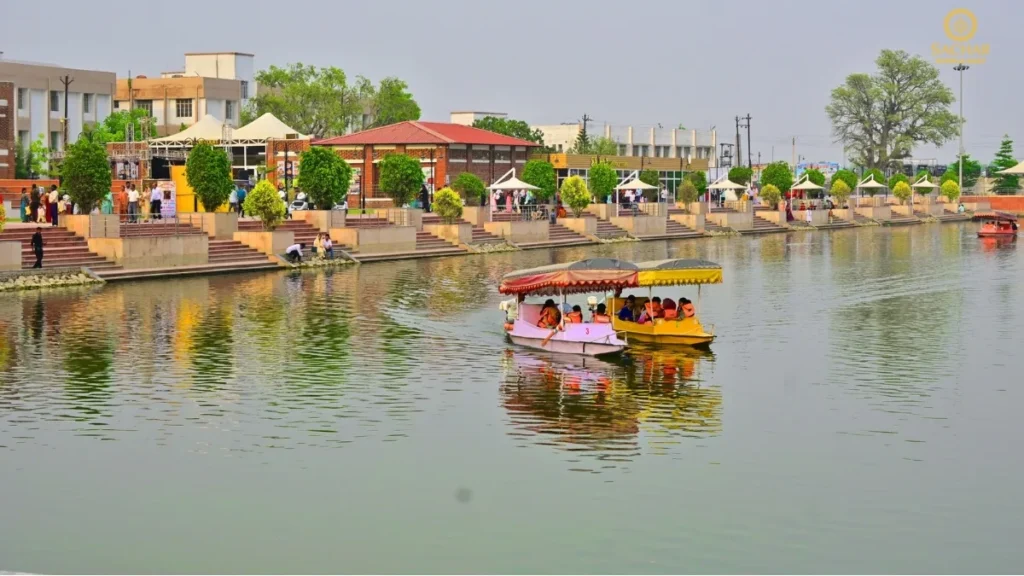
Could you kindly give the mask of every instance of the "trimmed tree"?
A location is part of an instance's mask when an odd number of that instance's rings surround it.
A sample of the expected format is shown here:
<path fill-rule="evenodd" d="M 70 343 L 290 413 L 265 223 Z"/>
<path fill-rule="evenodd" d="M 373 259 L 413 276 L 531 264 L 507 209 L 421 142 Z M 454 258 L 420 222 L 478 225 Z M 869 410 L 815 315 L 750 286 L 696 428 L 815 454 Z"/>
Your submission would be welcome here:
<path fill-rule="evenodd" d="M 692 182 L 688 180 L 684 180 L 681 185 L 678 191 L 678 198 L 688 207 L 691 203 L 696 202 L 698 195 L 698 191 Z"/>
<path fill-rule="evenodd" d="M 316 207 L 322 210 L 329 210 L 339 203 L 347 193 L 351 183 L 352 170 L 348 163 L 329 147 L 315 146 L 301 154 L 299 168 L 299 186 L 309 195 Z"/>
<path fill-rule="evenodd" d="M 943 182 L 940 188 L 941 194 L 948 199 L 950 203 L 956 203 L 960 196 L 960 188 L 956 181 L 948 180 Z"/>
<path fill-rule="evenodd" d="M 591 167 L 588 173 L 589 187 L 598 202 L 603 202 L 613 193 L 618 180 L 616 172 L 609 162 L 595 162 Z"/>
<path fill-rule="evenodd" d="M 763 185 L 760 191 L 760 196 L 765 203 L 773 209 L 777 209 L 782 197 L 782 193 L 776 185 L 768 183 Z"/>
<path fill-rule="evenodd" d="M 749 184 L 753 175 L 753 172 L 751 168 L 743 166 L 737 166 L 730 169 L 728 173 L 728 179 L 735 183 L 744 185 Z"/>
<path fill-rule="evenodd" d="M 432 208 L 435 213 L 443 219 L 446 223 L 451 224 L 456 222 L 461 218 L 463 211 L 463 201 L 459 193 L 449 187 L 445 187 L 435 193 Z"/>
<path fill-rule="evenodd" d="M 826 176 L 819 170 L 815 168 L 810 168 L 805 170 L 804 175 L 806 175 L 809 181 L 819 186 L 825 187 Z"/>
<path fill-rule="evenodd" d="M 277 192 L 272 184 L 267 180 L 262 180 L 246 195 L 243 206 L 245 213 L 259 217 L 265 230 L 272 231 L 283 221 L 285 214 L 285 205 L 278 196 Z"/>
<path fill-rule="evenodd" d="M 109 161 L 104 145 L 80 139 L 68 147 L 61 168 L 63 188 L 74 203 L 79 205 L 82 214 L 87 214 L 110 192 L 112 179 Z"/>
<path fill-rule="evenodd" d="M 640 191 L 643 192 L 652 192 L 655 196 L 655 200 L 657 200 L 661 185 L 658 171 L 651 169 L 645 169 L 640 172 L 638 176 L 639 180 L 644 183 L 655 187 L 655 190 L 649 191 Z"/>
<path fill-rule="evenodd" d="M 901 173 L 895 173 L 888 179 L 887 184 L 890 189 L 895 195 L 895 186 L 901 182 L 909 184 L 909 178 L 905 174 Z"/>
<path fill-rule="evenodd" d="M 195 145 L 188 155 L 186 162 L 186 178 L 194 193 L 201 203 L 205 211 L 213 212 L 226 203 L 234 187 L 231 175 L 231 166 L 227 155 L 223 149 L 215 147 L 204 141 Z"/>
<path fill-rule="evenodd" d="M 857 175 L 853 171 L 846 169 L 839 169 L 832 177 L 833 186 L 836 181 L 841 181 L 845 183 L 849 192 L 855 189 L 859 180 Z"/>
<path fill-rule="evenodd" d="M 685 174 L 685 180 L 690 181 L 698 191 L 698 194 L 704 194 L 707 190 L 708 185 L 706 172 L 702 171 L 696 171 Z"/>
<path fill-rule="evenodd" d="M 401 207 L 413 200 L 424 184 L 425 178 L 419 160 L 403 154 L 387 154 L 379 164 L 380 176 L 379 187 L 393 202 L 396 207 Z"/>
<path fill-rule="evenodd" d="M 548 162 L 539 160 L 530 160 L 524 165 L 520 179 L 527 183 L 541 188 L 534 193 L 538 200 L 545 201 L 551 199 L 554 195 L 556 190 L 557 182 L 555 171 L 552 164 Z"/>
<path fill-rule="evenodd" d="M 560 191 L 562 203 L 567 204 L 572 211 L 577 219 L 589 205 L 591 201 L 591 194 L 587 187 L 586 181 L 582 178 L 578 176 L 571 176 L 563 181 Z"/>
<path fill-rule="evenodd" d="M 1015 175 L 1005 174 L 998 174 L 999 171 L 1015 166 L 1017 162 L 1013 155 L 1013 142 L 1008 135 L 1004 135 L 1000 147 L 990 168 L 991 175 L 994 177 L 993 188 L 994 192 L 999 195 L 1014 194 L 1019 190 L 1019 177 Z"/>
<path fill-rule="evenodd" d="M 479 204 L 481 199 L 486 195 L 486 189 L 482 180 L 474 174 L 469 172 L 463 172 L 456 177 L 450 188 L 466 199 L 466 203 L 472 205 Z"/>
<path fill-rule="evenodd" d="M 918 170 L 913 179 L 914 183 L 918 182 L 923 177 L 927 177 L 930 182 L 931 180 L 931 174 L 928 170 L 924 169 Z"/>
<path fill-rule="evenodd" d="M 768 185 L 773 185 L 781 193 L 787 192 L 792 188 L 794 181 L 793 174 L 788 164 L 783 161 L 779 161 L 769 164 L 762 172 L 760 181 L 762 188 Z"/>
<path fill-rule="evenodd" d="M 895 182 L 891 187 L 893 195 L 899 200 L 901 204 L 906 204 L 906 201 L 912 196 L 912 190 L 908 182 L 905 180 Z"/>
<path fill-rule="evenodd" d="M 841 179 L 833 178 L 833 180 L 829 194 L 835 198 L 838 206 L 843 206 L 849 197 L 853 189 L 848 184 L 845 179 Z"/>

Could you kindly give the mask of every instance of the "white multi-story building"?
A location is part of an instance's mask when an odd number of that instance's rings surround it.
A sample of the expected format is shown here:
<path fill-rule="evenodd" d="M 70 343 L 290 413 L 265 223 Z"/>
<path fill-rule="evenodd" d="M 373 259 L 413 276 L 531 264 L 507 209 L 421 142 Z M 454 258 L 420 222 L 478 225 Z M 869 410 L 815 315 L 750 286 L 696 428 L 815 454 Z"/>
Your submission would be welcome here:
<path fill-rule="evenodd" d="M 31 63 L 0 59 L 0 82 L 11 82 L 14 86 L 14 138 L 25 148 L 33 141 L 41 139 L 53 150 L 58 151 L 64 149 L 64 121 L 67 117 L 67 142 L 76 141 L 84 127 L 103 121 L 112 111 L 112 96 L 115 92 L 116 78 L 113 72 L 73 69 L 52 65 Z M 62 79 L 71 79 L 66 96 Z"/>
<path fill-rule="evenodd" d="M 702 132 L 692 130 L 652 127 L 637 128 L 633 126 L 618 126 L 606 124 L 602 128 L 595 130 L 591 128 L 589 134 L 591 138 L 603 136 L 616 142 L 618 147 L 617 156 L 624 156 L 658 158 L 684 158 L 688 160 L 707 160 L 710 167 L 716 166 L 715 150 L 717 143 L 717 131 Z M 545 145 L 557 152 L 567 152 L 574 146 L 582 128 L 582 123 L 530 126 L 543 132 Z"/>
<path fill-rule="evenodd" d="M 471 126 L 476 121 L 488 117 L 493 117 L 501 119 L 506 119 L 508 114 L 499 112 L 469 111 L 455 111 L 450 113 L 450 123 Z"/>
<path fill-rule="evenodd" d="M 171 78 L 193 76 L 240 81 L 240 101 L 242 106 L 246 105 L 250 98 L 255 97 L 257 87 L 254 80 L 255 68 L 253 54 L 237 52 L 198 52 L 185 54 L 185 66 L 183 71 L 162 72 L 160 77 Z"/>

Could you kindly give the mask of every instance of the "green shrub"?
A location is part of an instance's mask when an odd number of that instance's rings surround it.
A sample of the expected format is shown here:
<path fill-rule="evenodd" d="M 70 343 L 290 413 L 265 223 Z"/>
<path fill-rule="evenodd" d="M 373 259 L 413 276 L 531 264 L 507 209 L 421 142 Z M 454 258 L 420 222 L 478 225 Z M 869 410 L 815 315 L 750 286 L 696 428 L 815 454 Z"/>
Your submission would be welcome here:
<path fill-rule="evenodd" d="M 838 181 L 843 181 L 846 185 L 849 192 L 855 189 L 859 180 L 857 176 L 853 171 L 846 169 L 840 169 L 833 175 L 831 180 L 833 185 Z"/>
<path fill-rule="evenodd" d="M 901 204 L 905 204 L 912 194 L 912 189 L 906 181 L 897 181 L 892 188 L 893 195 L 899 200 Z"/>
<path fill-rule="evenodd" d="M 782 193 L 776 185 L 772 184 L 766 184 L 761 189 L 760 196 L 765 203 L 773 209 L 777 209 L 782 197 Z"/>
<path fill-rule="evenodd" d="M 301 154 L 299 168 L 299 185 L 302 190 L 307 193 L 317 208 L 321 210 L 330 210 L 344 198 L 350 187 L 352 175 L 352 168 L 330 147 L 315 146 Z"/>
<path fill-rule="evenodd" d="M 598 202 L 604 202 L 608 196 L 612 195 L 618 180 L 617 173 L 610 163 L 606 162 L 595 162 L 590 168 L 588 173 L 589 187 L 594 196 Z"/>
<path fill-rule="evenodd" d="M 894 173 L 888 180 L 887 185 L 895 196 L 895 187 L 898 183 L 903 182 L 909 184 L 909 178 L 902 173 Z"/>
<path fill-rule="evenodd" d="M 87 214 L 111 191 L 111 170 L 105 146 L 80 138 L 78 141 L 67 147 L 65 158 L 61 166 L 62 172 L 62 185 L 67 194 L 75 204 L 79 205 L 83 214 Z"/>
<path fill-rule="evenodd" d="M 379 164 L 380 176 L 379 187 L 393 202 L 396 207 L 401 207 L 411 202 L 424 185 L 425 179 L 419 160 L 403 154 L 387 154 Z"/>
<path fill-rule="evenodd" d="M 752 169 L 749 167 L 741 166 L 737 166 L 730 169 L 727 176 L 729 180 L 738 184 L 743 184 L 745 185 L 750 183 L 753 173 Z"/>
<path fill-rule="evenodd" d="M 273 185 L 267 180 L 261 180 L 246 196 L 243 205 L 245 213 L 259 217 L 265 230 L 274 230 L 283 220 L 286 212 L 284 203 L 279 197 Z"/>
<path fill-rule="evenodd" d="M 478 202 L 486 195 L 487 191 L 482 180 L 474 174 L 467 172 L 463 172 L 457 176 L 451 186 L 452 189 L 464 197 L 468 202 L 475 200 Z"/>
<path fill-rule="evenodd" d="M 463 211 L 463 201 L 459 193 L 449 187 L 445 187 L 435 193 L 432 206 L 433 212 L 442 218 L 445 222 L 450 224 L 456 222 L 461 218 Z"/>
<path fill-rule="evenodd" d="M 835 198 L 837 206 L 842 206 L 850 196 L 852 189 L 847 183 L 846 179 L 841 179 L 833 178 L 830 194 Z"/>
<path fill-rule="evenodd" d="M 943 182 L 940 189 L 940 193 L 952 203 L 956 203 L 960 196 L 960 188 L 956 181 L 948 180 Z"/>
<path fill-rule="evenodd" d="M 527 183 L 540 188 L 534 192 L 535 197 L 540 201 L 546 201 L 550 199 L 554 196 L 557 184 L 557 180 L 554 168 L 552 164 L 548 162 L 537 160 L 530 160 L 524 165 L 520 179 Z"/>
<path fill-rule="evenodd" d="M 591 195 L 586 183 L 580 176 L 571 176 L 564 180 L 560 190 L 562 202 L 566 205 L 573 211 L 574 215 L 578 218 L 589 205 L 591 201 Z"/>
<path fill-rule="evenodd" d="M 696 188 L 692 182 L 688 180 L 684 180 L 678 191 L 678 198 L 687 206 L 692 203 L 697 201 L 698 195 L 699 194 Z"/>
<path fill-rule="evenodd" d="M 188 154 L 185 173 L 189 185 L 201 203 L 205 211 L 213 212 L 226 203 L 235 186 L 232 180 L 231 169 L 231 164 L 225 151 L 204 141 L 197 143 Z"/>

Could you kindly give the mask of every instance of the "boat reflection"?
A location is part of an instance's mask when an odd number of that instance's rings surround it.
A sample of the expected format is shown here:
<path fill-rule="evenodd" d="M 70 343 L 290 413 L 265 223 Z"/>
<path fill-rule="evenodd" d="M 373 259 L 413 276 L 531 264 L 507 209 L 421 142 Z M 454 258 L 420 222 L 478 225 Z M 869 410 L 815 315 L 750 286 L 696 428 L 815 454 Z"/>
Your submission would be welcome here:
<path fill-rule="evenodd" d="M 593 472 L 601 468 L 615 467 L 645 452 L 666 454 L 689 438 L 706 438 L 720 434 L 722 426 L 722 396 L 720 387 L 709 384 L 707 377 L 713 369 L 714 356 L 709 352 L 696 350 L 630 348 L 620 359 L 608 360 L 574 356 L 540 355 L 520 349 L 508 349 L 503 357 L 504 377 L 499 394 L 513 427 L 510 434 L 530 444 L 548 445 L 572 454 L 573 469 Z M 585 455 L 597 460 L 589 465 Z"/>
<path fill-rule="evenodd" d="M 1017 240 L 1017 236 L 1011 236 L 1007 237 L 980 237 L 978 240 L 981 244 L 983 252 L 993 252 L 1015 248 Z"/>

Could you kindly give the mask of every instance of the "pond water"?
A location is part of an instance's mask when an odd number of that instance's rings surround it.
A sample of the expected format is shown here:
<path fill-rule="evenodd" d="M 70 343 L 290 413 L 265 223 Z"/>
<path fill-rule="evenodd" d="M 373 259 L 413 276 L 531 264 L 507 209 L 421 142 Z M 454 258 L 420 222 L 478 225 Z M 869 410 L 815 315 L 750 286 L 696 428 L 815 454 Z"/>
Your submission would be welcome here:
<path fill-rule="evenodd" d="M 1008 572 L 1024 567 L 1021 434 L 1024 255 L 1016 244 L 980 243 L 973 224 L 938 225 L 614 245 L 364 265 L 336 271 L 225 276 L 111 285 L 103 288 L 10 294 L 0 298 L 0 570 L 39 572 L 201 572 L 205 573 L 438 572 Z M 538 355 L 505 343 L 496 284 L 505 271 L 597 255 L 637 260 L 696 256 L 722 263 L 726 283 L 703 289 L 700 316 L 721 335 L 708 354 L 682 349 L 642 349 L 611 361 Z"/>

